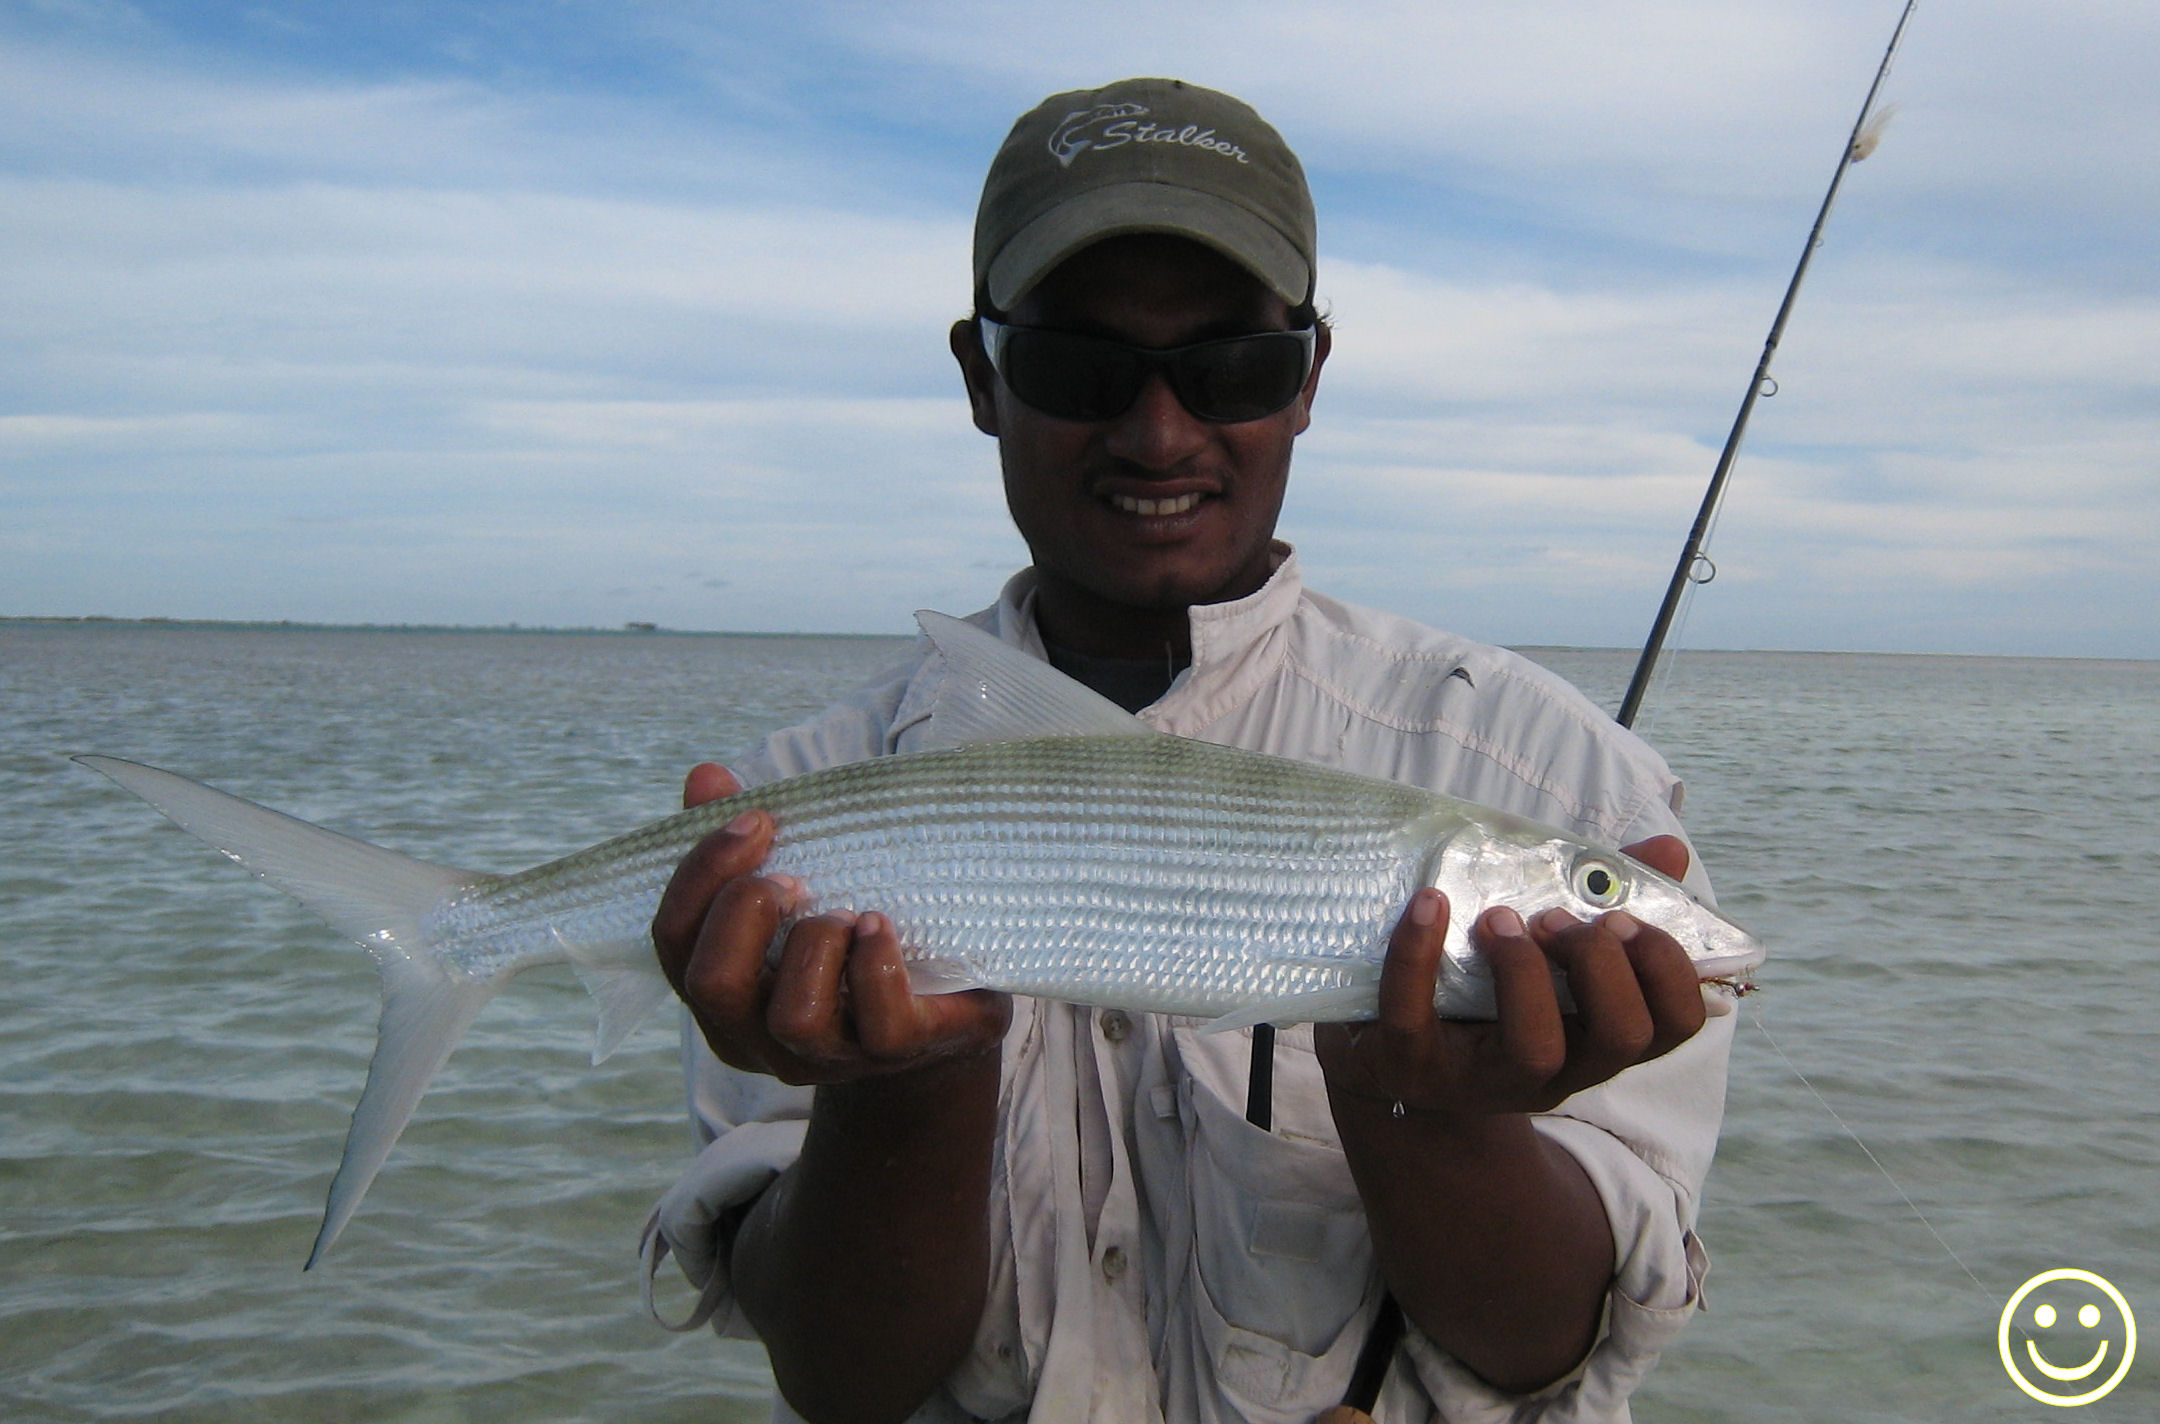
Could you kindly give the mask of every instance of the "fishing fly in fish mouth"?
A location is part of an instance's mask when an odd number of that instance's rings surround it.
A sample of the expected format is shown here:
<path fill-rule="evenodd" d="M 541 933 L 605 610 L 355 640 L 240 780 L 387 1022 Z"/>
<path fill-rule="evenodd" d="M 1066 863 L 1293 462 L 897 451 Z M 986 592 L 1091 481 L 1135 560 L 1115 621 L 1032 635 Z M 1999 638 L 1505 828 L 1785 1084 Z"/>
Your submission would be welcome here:
<path fill-rule="evenodd" d="M 1034 562 L 970 620 L 921 615 L 924 636 L 905 665 L 735 762 L 692 771 L 683 814 L 516 876 L 431 867 L 130 762 L 86 760 L 370 948 L 383 974 L 382 1032 L 309 1264 L 338 1239 L 442 1060 L 490 997 L 524 967 L 568 959 L 599 1003 L 601 1054 L 671 992 L 687 1006 L 691 1107 L 705 1147 L 646 1228 L 645 1278 L 672 1252 L 699 1295 L 690 1318 L 761 1338 L 785 1402 L 804 1418 L 902 1419 L 926 1407 L 971 1417 L 1304 1417 L 1383 1388 L 1403 1419 L 1501 1412 L 1542 1391 L 1581 1419 L 1612 1418 L 1698 1300 L 1704 1255 L 1692 1228 L 1720 1117 L 1731 1018 L 1714 1010 L 1763 959 L 1760 945 L 1714 911 L 1677 819 L 1678 783 L 1657 755 L 1562 682 L 1513 654 L 1310 592 L 1276 522 L 1334 338 L 1314 308 L 1315 222 L 1302 168 L 1278 134 L 1241 101 L 1172 80 L 1138 80 L 1052 97 L 1016 123 L 987 177 L 976 229 L 974 312 L 949 333 L 973 424 L 994 440 L 1007 504 Z"/>

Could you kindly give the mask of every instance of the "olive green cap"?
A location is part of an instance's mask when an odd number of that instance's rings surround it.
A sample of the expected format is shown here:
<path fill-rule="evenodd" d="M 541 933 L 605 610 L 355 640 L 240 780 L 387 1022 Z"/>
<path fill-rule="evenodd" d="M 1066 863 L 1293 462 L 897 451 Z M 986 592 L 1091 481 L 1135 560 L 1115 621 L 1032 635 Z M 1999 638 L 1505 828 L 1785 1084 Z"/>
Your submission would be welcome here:
<path fill-rule="evenodd" d="M 1173 79 L 1138 78 L 1052 96 L 1016 122 L 991 165 L 980 200 L 974 235 L 975 295 L 995 312 L 1007 312 L 1043 277 L 1078 250 L 1105 238 L 1134 233 L 1165 233 L 1194 239 L 1238 262 L 1294 308 L 1312 301 L 1317 225 L 1302 166 L 1277 132 L 1243 101 Z"/>

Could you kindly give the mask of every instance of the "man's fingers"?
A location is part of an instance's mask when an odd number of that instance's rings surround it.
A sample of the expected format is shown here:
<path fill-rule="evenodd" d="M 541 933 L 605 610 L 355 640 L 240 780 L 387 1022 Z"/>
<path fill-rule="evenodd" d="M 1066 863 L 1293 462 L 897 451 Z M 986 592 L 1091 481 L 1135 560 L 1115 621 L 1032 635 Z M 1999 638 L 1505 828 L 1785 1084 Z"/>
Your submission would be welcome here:
<path fill-rule="evenodd" d="M 1625 943 L 1643 931 L 1637 920 L 1616 911 L 1590 924 L 1571 923 L 1547 941 L 1547 952 L 1564 972 L 1581 1029 L 1567 1069 L 1568 1088 L 1602 1081 L 1639 1060 L 1651 1046 L 1655 1029 Z"/>
<path fill-rule="evenodd" d="M 769 849 L 775 826 L 763 811 L 748 811 L 701 840 L 677 867 L 660 900 L 650 928 L 663 971 L 680 993 L 683 972 L 717 891 L 730 880 L 754 872 Z"/>
<path fill-rule="evenodd" d="M 854 925 L 852 949 L 847 966 L 847 982 L 854 1010 L 857 1034 L 864 1052 L 874 1059 L 898 1059 L 922 1047 L 922 1026 L 897 939 L 887 917 L 871 911 L 861 916 Z"/>
<path fill-rule="evenodd" d="M 714 899 L 675 987 L 717 1055 L 732 1066 L 758 1072 L 771 1072 L 775 1049 L 764 1025 L 769 986 L 765 952 L 786 910 L 786 889 L 762 877 L 742 877 L 726 882 Z"/>
<path fill-rule="evenodd" d="M 1428 1031 L 1434 1020 L 1435 991 L 1449 918 L 1447 899 L 1436 889 L 1424 888 L 1415 893 L 1392 935 L 1384 962 L 1379 990 L 1379 1021 L 1391 1033 L 1414 1034 Z"/>
<path fill-rule="evenodd" d="M 1626 941 L 1628 956 L 1654 1027 L 1651 1043 L 1638 1062 L 1664 1055 L 1701 1029 L 1709 1012 L 1694 964 L 1678 941 L 1652 926 L 1642 925 L 1638 934 Z"/>
<path fill-rule="evenodd" d="M 846 975 L 858 1043 L 869 1058 L 893 1064 L 972 1046 L 986 1046 L 1001 1039 L 1010 1020 L 1010 997 L 983 990 L 923 996 L 915 995 L 908 977 L 900 943 L 889 919 L 872 911 L 858 920 Z"/>
<path fill-rule="evenodd" d="M 713 901 L 678 990 L 693 1009 L 709 1017 L 761 1016 L 768 947 L 786 910 L 783 889 L 762 877 L 742 877 L 725 883 Z"/>
<path fill-rule="evenodd" d="M 1487 911 L 1478 924 L 1477 945 L 1493 977 L 1498 1011 L 1499 1043 L 1503 1058 L 1518 1076 L 1530 1084 L 1543 1085 L 1561 1070 L 1568 1057 L 1568 1042 L 1552 981 L 1552 964 L 1517 912 L 1503 906 Z"/>
<path fill-rule="evenodd" d="M 765 1022 L 774 1040 L 789 1052 L 809 1062 L 833 1063 L 853 1056 L 842 989 L 856 924 L 853 916 L 823 915 L 800 921 L 789 932 L 774 979 Z"/>
<path fill-rule="evenodd" d="M 1507 1112 L 1546 1111 L 1570 1095 L 1669 1050 L 1699 1029 L 1705 1015 L 1690 960 L 1672 937 L 1617 910 L 1586 924 L 1562 909 L 1548 909 L 1529 924 L 1512 907 L 1494 906 L 1479 916 L 1470 936 L 1493 982 L 1497 1022 L 1490 1024 L 1441 1023 L 1431 1006 L 1447 928 L 1446 898 L 1428 890 L 1414 900 L 1392 935 L 1380 985 L 1379 1025 L 1361 1034 L 1355 1026 L 1322 1026 L 1314 1041 L 1332 1089 L 1370 1098 L 1397 1097 L 1431 1111 Z M 1669 862 L 1677 869 L 1686 849 L 1674 841 Z M 1561 981 L 1574 1008 L 1562 1014 Z"/>
<path fill-rule="evenodd" d="M 683 792 L 683 807 L 687 809 L 735 794 L 743 790 L 740 781 L 728 768 L 712 763 L 700 763 L 692 768 L 686 776 Z"/>
<path fill-rule="evenodd" d="M 1705 1014 L 1692 966 L 1684 950 L 1669 935 L 1618 910 L 1586 925 L 1557 910 L 1542 916 L 1534 931 L 1553 962 L 1563 970 L 1576 1007 L 1566 1068 L 1556 1076 L 1553 1086 L 1565 1095 L 1607 1080 L 1630 1066 L 1662 1056 L 1701 1028 Z"/>
<path fill-rule="evenodd" d="M 789 890 L 785 884 L 749 879 L 768 853 L 775 828 L 769 814 L 748 810 L 701 840 L 677 865 L 655 911 L 649 930 L 662 973 L 690 1009 L 715 1053 L 734 1067 L 766 1072 L 770 1059 L 770 1040 L 762 1029 L 764 952 L 786 907 Z M 685 805 L 695 805 L 739 790 L 735 777 L 724 768 L 709 763 L 693 768 L 684 785 Z"/>
<path fill-rule="evenodd" d="M 1622 853 L 1675 881 L 1684 878 L 1690 863 L 1690 854 L 1686 843 L 1677 836 L 1664 833 L 1622 848 Z"/>

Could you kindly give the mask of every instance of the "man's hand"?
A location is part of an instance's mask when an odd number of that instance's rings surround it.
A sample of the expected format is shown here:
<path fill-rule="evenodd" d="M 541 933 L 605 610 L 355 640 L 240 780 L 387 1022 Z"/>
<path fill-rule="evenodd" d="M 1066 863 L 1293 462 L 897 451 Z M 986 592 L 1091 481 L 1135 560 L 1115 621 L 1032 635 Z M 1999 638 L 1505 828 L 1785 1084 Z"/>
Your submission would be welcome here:
<path fill-rule="evenodd" d="M 776 963 L 766 951 L 803 892 L 784 877 L 758 875 L 776 830 L 769 814 L 751 810 L 700 842 L 678 867 L 652 923 L 660 965 L 718 1055 L 734 1067 L 819 1086 L 801 1155 L 745 1212 L 726 1258 L 740 1306 L 764 1341 L 782 1394 L 809 1418 L 900 1419 L 912 1412 L 962 1359 L 983 1312 L 989 1272 L 987 1208 L 1001 1071 L 998 1049 L 1010 1017 L 1010 999 L 984 991 L 929 997 L 912 995 L 890 923 L 882 914 L 811 917 L 792 926 Z M 732 773 L 705 763 L 685 779 L 685 805 L 699 805 L 741 790 Z"/>
<path fill-rule="evenodd" d="M 798 908 L 801 888 L 785 877 L 757 875 L 776 830 L 769 814 L 751 810 L 702 840 L 677 868 L 654 916 L 652 933 L 661 967 L 722 1062 L 796 1084 L 845 1083 L 994 1051 L 1003 1038 L 1011 1013 L 1008 997 L 983 991 L 923 997 L 912 993 L 891 922 L 882 914 L 812 916 L 791 926 L 777 961 L 766 955 L 784 920 Z M 686 807 L 738 793 L 741 783 L 724 768 L 702 763 L 685 778 Z"/>
<path fill-rule="evenodd" d="M 1487 909 L 1471 933 L 1494 978 L 1498 1017 L 1493 1023 L 1450 1022 L 1435 1015 L 1433 1002 L 1449 918 L 1449 903 L 1436 889 L 1416 894 L 1391 939 L 1381 981 L 1378 1022 L 1316 1028 L 1316 1048 L 1332 1089 L 1428 1112 L 1479 1115 L 1544 1111 L 1629 1067 L 1667 1053 L 1701 1028 L 1707 1010 L 1687 953 L 1668 935 L 1617 910 L 1585 923 L 1559 909 L 1548 910 L 1528 924 L 1506 906 Z M 1665 836 L 1627 848 L 1626 853 L 1667 874 L 1685 873 L 1687 850 L 1677 838 Z M 1575 1013 L 1563 1015 L 1551 976 L 1555 967 L 1563 973 L 1575 1002 Z"/>
<path fill-rule="evenodd" d="M 1376 1023 L 1317 1026 L 1314 1037 L 1332 1108 L 1384 1274 L 1409 1319 L 1439 1346 L 1504 1391 L 1526 1393 L 1559 1378 L 1590 1349 L 1613 1268 L 1614 1241 L 1598 1194 L 1573 1156 L 1535 1131 L 1529 1115 L 1671 1049 L 1700 1029 L 1705 1017 L 1704 997 L 1686 953 L 1668 936 L 1617 911 L 1585 923 L 1551 910 L 1530 924 L 1503 907 L 1484 912 L 1471 935 L 1494 975 L 1498 1018 L 1492 1023 L 1443 1022 L 1432 1006 L 1450 910 L 1444 896 L 1428 888 L 1414 897 L 1389 943 Z M 1658 837 L 1626 852 L 1676 879 L 1687 870 L 1687 848 L 1675 837 Z M 1552 969 L 1564 972 L 1577 1010 L 1561 1014 Z"/>

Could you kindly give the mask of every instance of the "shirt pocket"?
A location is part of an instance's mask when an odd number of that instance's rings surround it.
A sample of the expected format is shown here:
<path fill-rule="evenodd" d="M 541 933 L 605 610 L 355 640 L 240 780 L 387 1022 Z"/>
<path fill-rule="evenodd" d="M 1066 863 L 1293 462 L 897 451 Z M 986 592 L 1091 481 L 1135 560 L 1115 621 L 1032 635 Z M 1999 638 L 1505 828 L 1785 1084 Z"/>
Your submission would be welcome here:
<path fill-rule="evenodd" d="M 1191 1296 L 1196 1322 L 1221 1385 L 1263 1412 L 1345 1382 L 1364 1332 L 1351 1328 L 1368 1317 L 1377 1297 L 1372 1248 L 1360 1200 L 1340 1147 L 1313 1137 L 1264 1132 L 1243 1118 L 1243 1064 L 1249 1060 L 1249 1039 L 1241 1035 L 1202 1036 L 1183 1028 L 1172 1030 L 1186 1067 L 1178 1095 L 1191 1146 L 1186 1163 L 1192 1215 Z M 1324 1086 L 1309 1046 L 1278 1043 L 1275 1100 L 1303 1119 L 1326 1112 Z"/>

